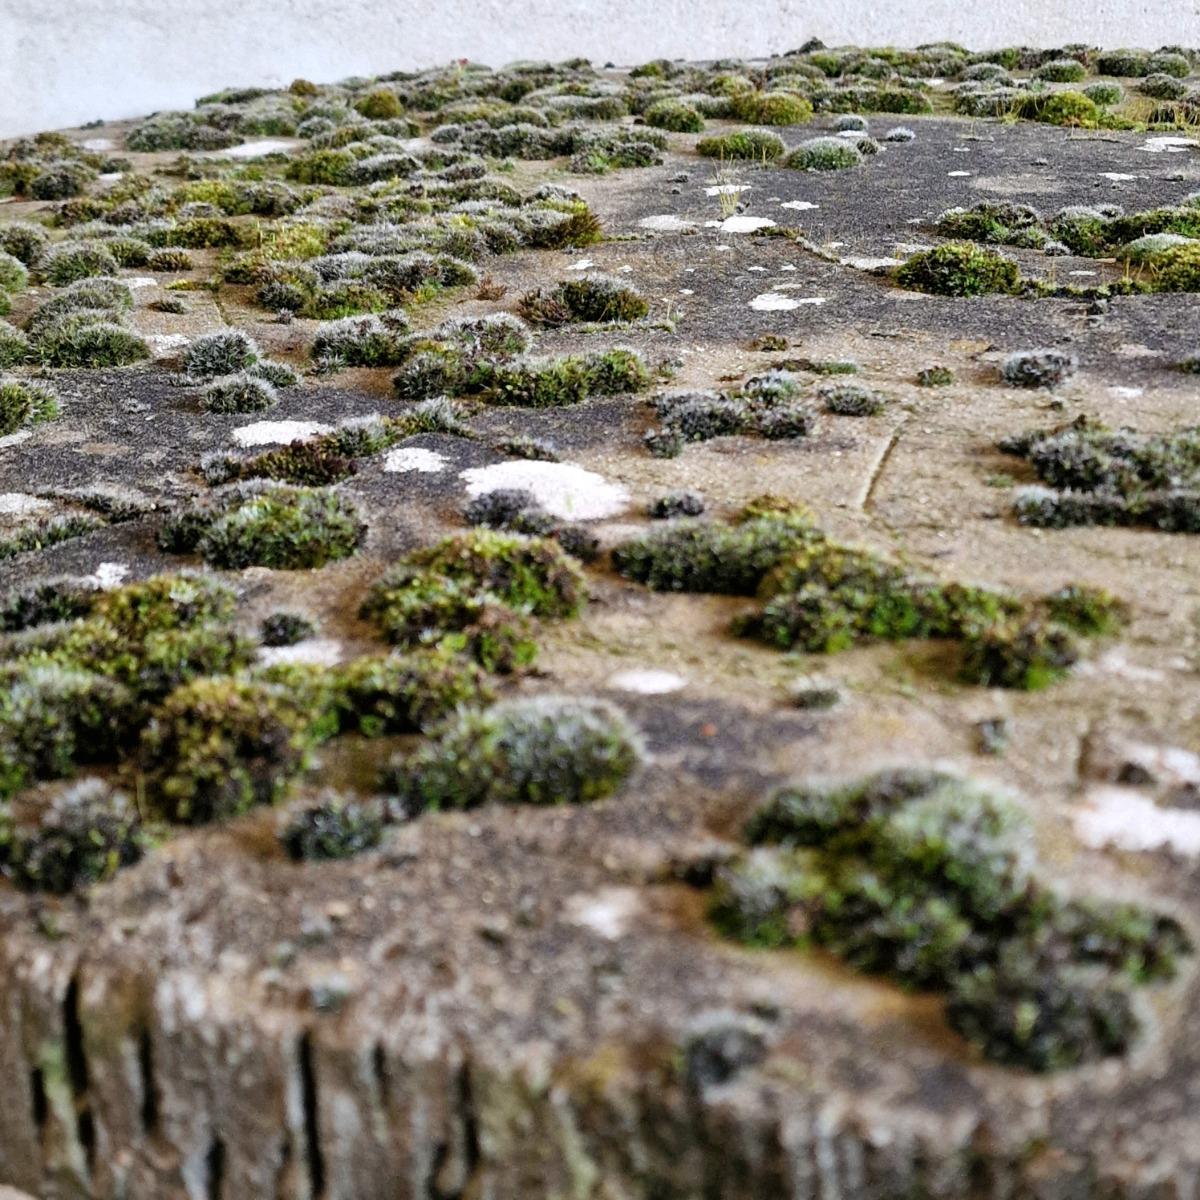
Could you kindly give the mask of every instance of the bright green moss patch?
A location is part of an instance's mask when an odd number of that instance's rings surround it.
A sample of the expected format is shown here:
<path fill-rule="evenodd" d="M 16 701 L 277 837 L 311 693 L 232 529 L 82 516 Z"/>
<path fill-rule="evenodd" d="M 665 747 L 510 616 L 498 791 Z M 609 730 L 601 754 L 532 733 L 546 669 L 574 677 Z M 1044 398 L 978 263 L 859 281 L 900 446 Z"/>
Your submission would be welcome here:
<path fill-rule="evenodd" d="M 57 416 L 59 410 L 57 393 L 51 387 L 32 381 L 0 378 L 0 436 L 8 435 L 24 427 L 52 420 Z"/>
<path fill-rule="evenodd" d="M 785 146 L 780 136 L 767 130 L 745 129 L 703 139 L 697 142 L 696 150 L 701 156 L 713 158 L 746 160 L 766 162 L 775 160 L 784 154 Z"/>
<path fill-rule="evenodd" d="M 971 783 L 932 772 L 906 770 L 882 773 L 841 787 L 790 786 L 780 789 L 746 826 L 745 838 L 754 849 L 720 872 L 711 910 L 715 923 L 729 937 L 764 948 L 822 947 L 855 968 L 947 996 L 946 1018 L 980 1053 L 995 1061 L 1039 1071 L 1052 1071 L 1124 1052 L 1140 1029 L 1129 997 L 1133 987 L 1174 975 L 1179 957 L 1191 952 L 1191 942 L 1175 920 L 1133 904 L 1069 898 L 1037 877 L 1027 822 L 1016 805 Z"/>
<path fill-rule="evenodd" d="M 951 296 L 974 296 L 995 293 L 1013 293 L 1020 282 L 1018 265 L 1011 260 L 967 242 L 950 242 L 928 251 L 919 252 L 893 270 L 893 278 L 897 284 L 911 290 Z"/>

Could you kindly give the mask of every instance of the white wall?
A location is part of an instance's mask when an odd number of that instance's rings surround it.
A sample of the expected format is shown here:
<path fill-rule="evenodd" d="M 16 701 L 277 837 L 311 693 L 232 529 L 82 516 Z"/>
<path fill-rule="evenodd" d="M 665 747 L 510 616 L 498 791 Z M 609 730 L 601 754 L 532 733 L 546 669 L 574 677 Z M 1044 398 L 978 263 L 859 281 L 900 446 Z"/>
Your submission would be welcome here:
<path fill-rule="evenodd" d="M 0 0 L 0 137 L 190 105 L 197 96 L 230 85 L 282 85 L 299 75 L 319 81 L 432 65 L 463 56 L 497 66 L 517 58 L 564 58 L 582 54 L 595 60 L 632 64 L 656 57 L 759 56 L 795 47 L 814 35 L 832 44 L 912 44 L 949 38 L 977 48 L 1018 43 L 1048 46 L 1076 40 L 1105 45 L 1200 44 L 1200 0 L 709 0 L 378 0 Z"/>

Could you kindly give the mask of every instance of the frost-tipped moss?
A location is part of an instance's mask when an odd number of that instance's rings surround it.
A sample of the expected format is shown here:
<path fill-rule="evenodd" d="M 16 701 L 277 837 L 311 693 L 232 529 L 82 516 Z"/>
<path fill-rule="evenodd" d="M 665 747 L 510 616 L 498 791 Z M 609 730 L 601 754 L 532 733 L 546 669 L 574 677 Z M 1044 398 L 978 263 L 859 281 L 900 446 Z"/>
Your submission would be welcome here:
<path fill-rule="evenodd" d="M 873 416 L 883 412 L 886 407 L 885 398 L 874 390 L 854 383 L 827 383 L 818 388 L 818 394 L 826 410 L 837 415 L 850 416 Z"/>
<path fill-rule="evenodd" d="M 97 320 L 85 313 L 77 313 L 58 322 L 38 334 L 33 346 L 34 353 L 40 362 L 51 367 L 100 368 L 132 365 L 150 357 L 150 349 L 146 341 L 136 333 L 113 321 Z"/>
<path fill-rule="evenodd" d="M 20 259 L 0 249 L 0 291 L 9 292 L 18 292 L 28 285 L 28 271 Z"/>
<path fill-rule="evenodd" d="M 526 293 L 520 300 L 521 312 L 531 323 L 546 326 L 558 326 L 574 320 L 593 322 L 628 322 L 642 319 L 649 310 L 648 302 L 636 289 L 614 277 L 595 274 L 564 282 L 547 291 L 540 289 Z"/>
<path fill-rule="evenodd" d="M 746 129 L 702 139 L 696 145 L 697 153 L 708 158 L 752 160 L 767 162 L 781 157 L 785 151 L 784 141 L 776 134 L 767 130 Z"/>
<path fill-rule="evenodd" d="M 950 242 L 930 250 L 917 253 L 893 271 L 893 278 L 902 287 L 929 293 L 953 296 L 973 296 L 994 293 L 1012 293 L 1019 283 L 1019 272 L 1016 262 L 967 242 Z"/>
<path fill-rule="evenodd" d="M 49 386 L 32 381 L 0 378 L 0 436 L 8 435 L 23 427 L 52 420 L 58 415 L 59 408 L 57 393 Z"/>
<path fill-rule="evenodd" d="M 205 387 L 201 400 L 201 407 L 207 411 L 221 413 L 237 413 L 262 411 L 274 406 L 278 399 L 277 390 L 268 382 L 244 371 L 236 374 L 216 378 Z"/>
<path fill-rule="evenodd" d="M 503 702 L 483 711 L 463 710 L 430 745 L 392 767 L 384 784 L 396 792 L 406 810 L 472 808 L 485 804 L 577 804 L 600 800 L 619 790 L 638 766 L 643 755 L 639 737 L 620 711 L 604 701 L 557 696 L 541 696 Z"/>
<path fill-rule="evenodd" d="M 279 833 L 279 840 L 289 857 L 296 861 L 328 861 L 352 857 L 378 845 L 383 834 L 383 813 L 377 803 L 333 795 L 299 807 L 289 814 Z"/>
<path fill-rule="evenodd" d="M 693 133 L 701 132 L 705 126 L 704 118 L 696 108 L 687 102 L 673 98 L 667 98 L 653 104 L 645 110 L 644 118 L 647 124 L 659 128 L 676 132 Z"/>
<path fill-rule="evenodd" d="M 1077 369 L 1078 360 L 1070 353 L 1048 349 L 1016 352 L 1006 357 L 1000 367 L 1002 378 L 1012 386 L 1031 388 L 1052 388 L 1070 378 Z"/>
<path fill-rule="evenodd" d="M 288 690 L 278 685 L 226 679 L 198 679 L 172 692 L 152 716 L 141 735 L 140 764 L 147 785 L 147 797 L 156 813 L 167 820 L 187 824 L 201 824 L 235 816 L 258 804 L 272 803 L 284 796 L 293 780 L 304 770 L 313 741 L 312 715 L 302 710 Z"/>
<path fill-rule="evenodd" d="M 358 507 L 347 496 L 328 488 L 295 487 L 283 484 L 237 485 L 213 500 L 176 514 L 165 524 L 158 540 L 164 549 L 184 553 L 195 552 L 216 567 L 237 568 L 257 565 L 281 569 L 316 568 L 353 554 L 365 535 L 366 526 Z"/>
<path fill-rule="evenodd" d="M 784 157 L 782 165 L 791 169 L 825 171 L 844 169 L 859 165 L 862 161 L 862 154 L 852 141 L 839 137 L 817 137 L 802 142 Z"/>
<path fill-rule="evenodd" d="M 113 276 L 118 273 L 119 263 L 103 242 L 63 242 L 50 247 L 42 256 L 39 262 L 39 271 L 52 285 L 61 287 L 81 279 L 98 276 Z"/>
<path fill-rule="evenodd" d="M 70 786 L 54 790 L 47 801 L 38 807 L 37 817 L 23 822 L 7 822 L 0 811 L 0 857 L 5 860 L 0 870 L 24 890 L 62 894 L 109 879 L 122 867 L 136 863 L 144 850 L 136 810 L 129 798 L 97 779 L 86 779 Z"/>
<path fill-rule="evenodd" d="M 918 371 L 916 378 L 917 386 L 928 387 L 939 387 L 948 386 L 954 383 L 955 377 L 952 369 L 939 365 L 934 365 Z"/>
<path fill-rule="evenodd" d="M 775 126 L 787 126 L 805 123 L 811 120 L 813 115 L 813 106 L 808 98 L 795 92 L 776 90 L 772 91 L 745 91 L 735 94 L 731 99 L 732 114 L 738 119 L 756 125 Z"/>
<path fill-rule="evenodd" d="M 183 371 L 192 378 L 207 380 L 222 376 L 229 376 L 252 367 L 261 357 L 258 347 L 248 335 L 239 330 L 227 330 L 195 338 L 188 347 L 183 360 Z"/>
<path fill-rule="evenodd" d="M 41 256 L 49 242 L 49 236 L 41 225 L 25 221 L 15 221 L 0 225 L 0 249 L 18 259 L 28 268 L 36 267 Z"/>
<path fill-rule="evenodd" d="M 0 319 L 0 369 L 11 367 L 24 362 L 30 354 L 30 348 L 28 339 L 24 333 L 8 323 Z"/>

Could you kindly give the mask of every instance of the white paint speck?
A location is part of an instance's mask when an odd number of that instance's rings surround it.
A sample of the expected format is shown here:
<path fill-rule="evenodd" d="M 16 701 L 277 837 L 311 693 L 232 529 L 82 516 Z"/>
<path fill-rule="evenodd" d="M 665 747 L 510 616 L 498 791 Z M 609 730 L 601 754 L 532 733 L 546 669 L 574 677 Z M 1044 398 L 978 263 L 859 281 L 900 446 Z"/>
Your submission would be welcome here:
<path fill-rule="evenodd" d="M 246 447 L 275 444 L 285 444 L 297 439 L 303 439 L 330 432 L 331 426 L 318 423 L 293 420 L 294 421 L 261 421 L 249 424 L 234 430 L 232 436 L 237 445 Z"/>
<path fill-rule="evenodd" d="M 818 204 L 802 200 L 784 201 L 780 206 L 781 208 L 794 211 L 806 211 L 818 209 L 820 207 Z"/>
<path fill-rule="evenodd" d="M 874 271 L 897 266 L 901 264 L 902 260 L 891 257 L 850 256 L 840 259 L 841 264 L 863 271 Z"/>
<path fill-rule="evenodd" d="M 1190 138 L 1166 136 L 1150 137 L 1138 149 L 1145 152 L 1156 153 L 1183 153 L 1192 148 L 1200 146 L 1200 142 Z"/>
<path fill-rule="evenodd" d="M 962 170 L 957 171 L 951 171 L 947 173 L 950 178 L 969 177 L 973 172 Z"/>
<path fill-rule="evenodd" d="M 1103 786 L 1090 789 L 1084 804 L 1076 810 L 1074 821 L 1076 835 L 1087 845 L 1096 849 L 1111 846 L 1128 851 L 1149 851 L 1165 849 L 1189 856 L 1200 854 L 1200 811 L 1160 806 L 1130 787 Z"/>
<path fill-rule="evenodd" d="M 524 489 L 531 493 L 540 507 L 550 514 L 563 519 L 586 520 L 606 518 L 619 514 L 627 508 L 630 497 L 624 486 L 607 481 L 603 476 L 572 463 L 555 463 L 520 459 L 510 460 L 484 467 L 466 469 L 459 475 L 467 483 L 467 494 L 473 498 L 500 489 Z"/>
<path fill-rule="evenodd" d="M 635 888 L 608 887 L 592 894 L 574 896 L 568 899 L 566 907 L 567 916 L 572 923 L 583 926 L 608 939 L 617 939 L 623 934 L 642 907 L 641 893 Z"/>
<path fill-rule="evenodd" d="M 390 473 L 406 473 L 413 472 L 425 474 L 439 473 L 445 469 L 447 461 L 444 455 L 435 451 L 419 447 L 400 447 L 390 451 L 384 459 L 383 470 Z"/>
<path fill-rule="evenodd" d="M 1069 275 L 1075 277 L 1094 277 L 1099 273 L 1095 271 L 1081 269 L 1068 272 Z"/>
<path fill-rule="evenodd" d="M 1101 172 L 1101 177 L 1115 182 L 1133 181 L 1139 177 L 1133 174 L 1117 172 Z"/>
<path fill-rule="evenodd" d="M 571 264 L 565 269 L 573 271 L 581 271 L 589 269 L 595 265 L 593 260 L 585 257 L 580 259 L 574 263 Z"/>
<path fill-rule="evenodd" d="M 94 151 L 107 151 L 115 148 L 115 144 L 112 139 L 103 137 L 85 139 L 81 144 L 85 150 Z"/>
<path fill-rule="evenodd" d="M 129 287 L 135 290 L 159 286 L 158 281 L 152 277 L 131 277 L 121 280 Z"/>
<path fill-rule="evenodd" d="M 341 662 L 343 651 L 342 643 L 334 639 L 312 638 L 289 646 L 269 647 L 260 647 L 257 658 L 264 665 L 300 663 L 322 666 L 333 666 Z"/>
<path fill-rule="evenodd" d="M 766 273 L 767 269 L 762 266 L 754 265 L 746 268 L 748 272 L 761 273 Z"/>
<path fill-rule="evenodd" d="M 680 217 L 675 214 L 660 214 L 641 219 L 638 223 L 640 228 L 658 232 L 679 232 L 691 230 L 697 227 L 696 222 Z"/>
<path fill-rule="evenodd" d="M 97 175 L 97 182 L 108 185 L 114 183 L 123 177 L 121 172 L 108 172 Z"/>
<path fill-rule="evenodd" d="M 286 140 L 274 139 L 262 139 L 255 141 L 248 142 L 216 152 L 220 157 L 239 159 L 251 159 L 278 152 L 287 152 L 300 143 Z"/>
<path fill-rule="evenodd" d="M 797 269 L 795 265 L 791 264 L 782 264 L 779 269 L 782 272 L 795 272 Z"/>
<path fill-rule="evenodd" d="M 731 194 L 739 194 L 746 191 L 751 190 L 751 185 L 727 184 L 722 184 L 705 188 L 705 192 L 706 196 L 712 197 Z"/>
<path fill-rule="evenodd" d="M 23 515 L 44 510 L 51 507 L 50 502 L 38 497 L 23 493 L 9 492 L 0 494 L 0 515 Z"/>
<path fill-rule="evenodd" d="M 608 686 L 617 690 L 648 695 L 657 695 L 670 693 L 682 689 L 686 684 L 686 679 L 676 673 L 661 669 L 632 669 L 613 674 L 608 681 Z"/>
<path fill-rule="evenodd" d="M 679 289 L 678 294 L 682 296 L 687 296 L 694 295 L 694 289 L 688 289 Z"/>

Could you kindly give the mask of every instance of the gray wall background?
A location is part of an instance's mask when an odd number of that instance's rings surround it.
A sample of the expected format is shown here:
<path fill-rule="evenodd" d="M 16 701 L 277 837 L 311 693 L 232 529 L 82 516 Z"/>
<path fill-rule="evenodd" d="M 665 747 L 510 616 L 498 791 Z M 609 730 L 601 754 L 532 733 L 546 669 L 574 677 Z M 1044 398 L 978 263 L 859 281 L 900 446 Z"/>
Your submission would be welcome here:
<path fill-rule="evenodd" d="M 655 57 L 760 56 L 793 48 L 814 35 L 831 44 L 912 44 L 949 38 L 979 49 L 1017 43 L 1048 46 L 1077 40 L 1106 46 L 1200 45 L 1200 0 L 690 0 L 338 0 L 0 0 L 0 137 L 190 105 L 197 96 L 230 85 L 284 85 L 297 75 L 325 81 L 468 58 L 497 66 L 521 57 L 559 59 L 581 54 L 601 63 L 634 64 Z"/>

